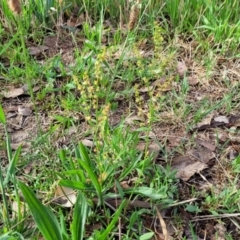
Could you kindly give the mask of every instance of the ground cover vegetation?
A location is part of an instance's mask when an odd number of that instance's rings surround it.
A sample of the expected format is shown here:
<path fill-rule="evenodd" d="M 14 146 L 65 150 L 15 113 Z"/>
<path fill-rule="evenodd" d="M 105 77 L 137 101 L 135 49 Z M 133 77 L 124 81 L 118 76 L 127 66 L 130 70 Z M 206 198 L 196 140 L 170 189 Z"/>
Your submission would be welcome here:
<path fill-rule="evenodd" d="M 239 103 L 239 89 L 240 67 L 239 54 L 240 22 L 239 17 L 240 1 L 180 0 L 159 1 L 121 0 L 30 1 L 2 0 L 0 4 L 0 154 L 0 239 L 74 239 L 139 239 L 143 240 L 152 239 L 240 239 L 240 196 L 238 175 L 240 171 L 239 124 L 240 120 Z"/>

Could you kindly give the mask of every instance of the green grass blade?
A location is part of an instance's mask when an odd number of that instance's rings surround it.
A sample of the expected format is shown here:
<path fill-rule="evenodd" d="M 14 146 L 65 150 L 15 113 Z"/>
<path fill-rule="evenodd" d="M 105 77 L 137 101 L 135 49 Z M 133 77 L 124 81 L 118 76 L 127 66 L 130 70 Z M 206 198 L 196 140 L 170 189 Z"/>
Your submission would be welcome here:
<path fill-rule="evenodd" d="M 126 200 L 124 200 L 119 207 L 115 213 L 115 214 L 111 222 L 108 226 L 107 228 L 101 235 L 98 239 L 101 240 L 109 239 L 108 236 L 114 227 L 116 223 L 118 220 L 123 208 L 124 208 L 126 204 Z"/>
<path fill-rule="evenodd" d="M 5 125 L 6 124 L 6 120 L 4 112 L 1 104 L 0 105 L 0 122 Z"/>
<path fill-rule="evenodd" d="M 80 182 L 68 180 L 61 179 L 63 180 L 60 180 L 59 184 L 62 186 L 68 187 L 73 189 L 82 190 L 92 190 L 90 191 L 94 190 L 94 188 L 86 184 Z"/>
<path fill-rule="evenodd" d="M 1 216 L 4 223 L 5 224 L 4 229 L 9 230 L 10 228 L 10 218 L 8 210 L 8 203 L 7 198 L 5 193 L 5 189 L 3 184 L 3 180 L 2 171 L 1 164 L 0 167 L 0 190 L 2 197 L 2 203 L 0 209 L 0 218 Z"/>
<path fill-rule="evenodd" d="M 60 222 L 61 230 L 63 238 L 63 240 L 69 240 L 70 238 L 68 234 L 67 228 L 63 212 L 62 212 L 60 208 L 59 214 Z"/>
<path fill-rule="evenodd" d="M 42 204 L 36 197 L 32 190 L 22 182 L 19 182 L 19 186 L 27 203 L 39 230 L 41 232 L 45 239 L 50 240 L 57 240 L 55 239 L 62 240 L 62 236 L 60 228 L 60 224 L 58 223 L 57 219 L 51 210 Z"/>
<path fill-rule="evenodd" d="M 95 188 L 99 198 L 102 203 L 102 188 L 98 181 L 96 174 L 95 174 L 87 163 L 83 161 L 79 161 L 79 162 L 81 165 L 85 170 L 88 174 Z"/>
<path fill-rule="evenodd" d="M 85 223 L 87 218 L 88 212 L 88 206 L 87 201 L 84 195 L 80 192 L 79 191 L 76 203 L 74 209 L 73 217 L 72 230 L 72 240 L 82 240 L 84 235 Z"/>
<path fill-rule="evenodd" d="M 81 143 L 79 143 L 79 147 L 81 159 L 82 158 L 90 167 L 91 163 L 91 159 L 90 161 L 89 155 L 87 151 L 85 146 Z"/>
<path fill-rule="evenodd" d="M 8 167 L 7 172 L 3 185 L 6 186 L 8 184 L 9 180 L 14 173 L 17 162 L 19 158 L 19 156 L 21 152 L 22 146 L 19 146 L 17 149 L 17 150 L 14 155 L 13 159 L 10 160 L 10 163 Z"/>
<path fill-rule="evenodd" d="M 157 190 L 153 188 L 146 187 L 142 186 L 144 187 L 139 187 L 131 188 L 124 190 L 124 193 L 127 194 L 138 194 L 148 197 L 153 200 L 157 200 L 166 198 L 167 197 L 166 193 L 162 192 L 159 190 Z"/>

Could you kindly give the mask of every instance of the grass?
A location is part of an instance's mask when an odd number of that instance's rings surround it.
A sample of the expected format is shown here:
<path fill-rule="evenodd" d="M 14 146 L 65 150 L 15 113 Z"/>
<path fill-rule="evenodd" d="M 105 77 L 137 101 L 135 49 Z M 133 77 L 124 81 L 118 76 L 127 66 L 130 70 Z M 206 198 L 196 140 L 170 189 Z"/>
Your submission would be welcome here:
<path fill-rule="evenodd" d="M 240 7 L 237 1 L 180 0 L 162 1 L 81 1 L 56 3 L 52 1 L 23 3 L 21 15 L 14 15 L 8 8 L 7 1 L 0 2 L 0 72 L 1 100 L 0 111 L 1 133 L 0 201 L 0 239 L 167 239 L 212 238 L 238 239 L 239 235 L 239 168 L 238 123 L 202 130 L 194 127 L 211 114 L 215 116 L 238 116 L 239 78 L 238 42 L 240 29 L 239 12 Z M 185 156 L 190 150 L 197 149 L 201 158 L 203 152 L 195 142 L 196 138 L 215 144 L 214 158 L 202 172 L 194 174 L 188 181 L 180 180 L 172 164 L 178 156 Z M 4 91 L 11 91 L 26 84 L 27 88 L 26 94 L 10 98 L 4 97 Z M 78 5 L 77 12 L 83 19 L 77 28 L 66 24 Z M 18 106 L 32 108 L 33 114 L 21 117 L 17 110 Z M 41 50 L 39 54 L 33 53 L 41 45 L 47 47 L 46 51 Z M 179 69 L 179 62 L 184 62 L 188 71 Z M 66 18 L 62 27 L 59 21 L 61 14 Z"/>

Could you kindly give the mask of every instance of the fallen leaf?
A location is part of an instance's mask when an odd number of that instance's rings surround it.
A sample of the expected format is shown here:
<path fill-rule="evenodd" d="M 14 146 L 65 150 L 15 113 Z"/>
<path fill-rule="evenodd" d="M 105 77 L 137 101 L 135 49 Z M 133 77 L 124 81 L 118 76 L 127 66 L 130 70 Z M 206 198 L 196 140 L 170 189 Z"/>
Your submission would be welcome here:
<path fill-rule="evenodd" d="M 92 141 L 88 139 L 85 139 L 81 140 L 81 143 L 85 146 L 89 147 L 93 147 L 94 145 L 93 141 Z"/>
<path fill-rule="evenodd" d="M 157 139 L 157 137 L 155 133 L 151 131 L 148 132 L 144 133 L 142 133 L 144 134 L 139 137 L 142 139 L 146 138 Z"/>
<path fill-rule="evenodd" d="M 11 139 L 12 143 L 16 143 L 14 144 L 19 143 L 17 144 L 24 142 L 24 140 L 26 140 L 31 136 L 24 130 L 18 130 L 20 131 L 15 131 L 15 132 L 11 134 Z"/>
<path fill-rule="evenodd" d="M 57 36 L 46 36 L 43 40 L 43 44 L 50 48 L 56 47 L 57 43 L 57 38 L 58 40 Z"/>
<path fill-rule="evenodd" d="M 239 127 L 240 125 L 240 116 L 232 115 L 229 117 L 229 120 L 230 124 L 235 125 L 233 126 Z"/>
<path fill-rule="evenodd" d="M 40 45 L 41 46 L 34 47 L 30 47 L 29 50 L 29 54 L 32 56 L 38 56 L 45 51 L 49 49 L 49 47 Z"/>
<path fill-rule="evenodd" d="M 31 143 L 25 142 L 19 142 L 15 143 L 11 143 L 10 145 L 12 150 L 17 150 L 21 144 L 22 148 L 22 153 L 23 151 L 23 150 L 28 151 L 29 151 L 31 145 L 29 144 Z"/>
<path fill-rule="evenodd" d="M 29 85 L 28 84 L 24 84 L 22 87 L 24 91 L 24 93 L 30 95 L 29 89 Z M 41 87 L 39 86 L 35 86 L 32 88 L 32 92 L 34 93 L 38 91 Z"/>
<path fill-rule="evenodd" d="M 210 127 L 211 126 L 211 122 L 214 115 L 215 114 L 209 114 L 198 123 L 194 126 L 194 129 L 202 130 L 206 130 L 205 129 Z"/>
<path fill-rule="evenodd" d="M 184 76 L 187 72 L 188 70 L 186 65 L 185 62 L 181 61 L 182 62 L 178 61 L 177 66 L 177 70 L 180 76 L 183 77 L 184 77 Z"/>
<path fill-rule="evenodd" d="M 157 208 L 156 209 L 157 215 L 161 225 L 163 237 L 164 237 L 163 240 L 170 240 L 170 236 L 169 236 L 168 232 L 164 219 L 163 219 L 161 214 Z"/>
<path fill-rule="evenodd" d="M 131 187 L 129 186 L 128 181 L 123 181 L 121 182 L 120 183 L 120 184 L 122 188 L 123 189 L 127 189 Z"/>
<path fill-rule="evenodd" d="M 143 87 L 138 90 L 138 91 L 143 93 L 152 91 L 153 90 L 153 86 L 149 86 L 147 87 Z"/>
<path fill-rule="evenodd" d="M 3 92 L 3 96 L 6 98 L 14 98 L 24 94 L 25 93 L 23 88 L 16 88 L 5 92 Z"/>
<path fill-rule="evenodd" d="M 222 123 L 229 124 L 229 121 L 228 117 L 224 116 L 218 116 L 213 119 L 216 123 L 217 122 Z"/>
<path fill-rule="evenodd" d="M 125 119 L 125 123 L 128 125 L 134 124 L 135 121 L 140 121 L 144 120 L 140 117 L 136 115 L 131 115 L 133 116 L 130 116 Z"/>
<path fill-rule="evenodd" d="M 31 109 L 27 107 L 19 106 L 18 109 L 18 113 L 23 116 L 30 116 L 32 114 L 32 110 Z"/>
<path fill-rule="evenodd" d="M 18 116 L 17 115 L 17 113 L 15 112 L 8 112 L 6 118 L 8 119 L 14 117 Z"/>
<path fill-rule="evenodd" d="M 196 143 L 212 151 L 215 151 L 216 147 L 216 145 L 208 141 L 199 139 L 196 138 L 195 141 Z"/>
<path fill-rule="evenodd" d="M 158 79 L 151 83 L 151 86 L 155 87 L 159 87 L 164 83 L 166 82 L 166 77 L 161 77 L 163 78 Z"/>
<path fill-rule="evenodd" d="M 195 76 L 189 76 L 187 79 L 188 82 L 190 86 L 194 86 L 198 84 L 199 82 L 198 78 Z"/>
<path fill-rule="evenodd" d="M 52 202 L 58 203 L 59 204 L 63 207 L 67 207 L 67 208 L 71 207 L 75 204 L 77 197 L 76 198 L 76 193 L 73 189 L 66 187 L 62 186 L 58 186 L 55 192 L 55 197 Z"/>
<path fill-rule="evenodd" d="M 30 162 L 26 167 L 25 166 L 23 170 L 25 174 L 29 174 L 32 170 L 32 165 Z"/>
<path fill-rule="evenodd" d="M 71 15 L 70 19 L 67 20 L 67 26 L 70 27 L 75 27 L 76 26 L 77 18 L 72 16 Z"/>
<path fill-rule="evenodd" d="M 227 239 L 225 238 L 227 230 L 223 223 L 219 223 L 215 225 L 214 228 L 216 231 L 217 232 L 213 235 L 216 235 L 212 238 L 210 239 L 213 240 L 223 240 Z"/>
<path fill-rule="evenodd" d="M 148 143 L 144 142 L 140 142 L 137 146 L 137 149 L 141 151 L 142 151 L 146 150 L 146 147 L 148 152 L 149 150 L 150 155 L 151 153 L 158 154 L 161 149 L 159 145 L 160 144 L 158 144 L 154 142 Z"/>
<path fill-rule="evenodd" d="M 206 148 L 197 148 L 199 149 L 194 149 L 190 150 L 187 154 L 191 157 L 194 158 L 194 159 L 207 164 L 209 161 L 215 157 L 214 153 L 210 150 Z"/>
<path fill-rule="evenodd" d="M 173 169 L 177 170 L 176 177 L 181 179 L 184 181 L 188 181 L 195 173 L 199 172 L 208 167 L 208 166 L 206 163 L 198 161 L 192 159 L 187 155 L 183 155 L 185 156 L 180 156 L 173 159 L 171 165 Z"/>

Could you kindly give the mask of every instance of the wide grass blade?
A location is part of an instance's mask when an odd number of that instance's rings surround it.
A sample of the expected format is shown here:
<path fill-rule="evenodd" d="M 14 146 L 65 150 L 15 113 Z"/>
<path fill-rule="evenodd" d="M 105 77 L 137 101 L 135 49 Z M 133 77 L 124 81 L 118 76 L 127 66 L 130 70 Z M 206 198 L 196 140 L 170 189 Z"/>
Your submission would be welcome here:
<path fill-rule="evenodd" d="M 91 180 L 93 185 L 94 185 L 96 191 L 101 203 L 102 203 L 102 188 L 98 181 L 97 177 L 96 175 L 87 163 L 83 161 L 79 161 L 79 162 L 84 169 L 88 174 Z"/>
<path fill-rule="evenodd" d="M 87 218 L 88 212 L 88 206 L 87 201 L 84 195 L 79 191 L 76 203 L 74 209 L 73 217 L 72 230 L 72 240 L 82 240 L 84 235 L 85 223 Z"/>
<path fill-rule="evenodd" d="M 42 234 L 44 238 L 44 239 L 51 240 L 63 240 L 60 228 L 60 224 L 58 223 L 57 219 L 51 210 L 42 204 L 36 197 L 32 190 L 22 182 L 19 182 L 19 186 L 27 203 L 39 230 Z"/>
<path fill-rule="evenodd" d="M 82 160 L 79 160 L 78 162 L 81 166 L 88 174 L 95 188 L 101 203 L 102 203 L 102 188 L 94 171 L 95 171 L 95 168 L 93 164 L 92 163 L 85 146 L 81 143 L 79 145 L 79 149 L 81 157 Z"/>

